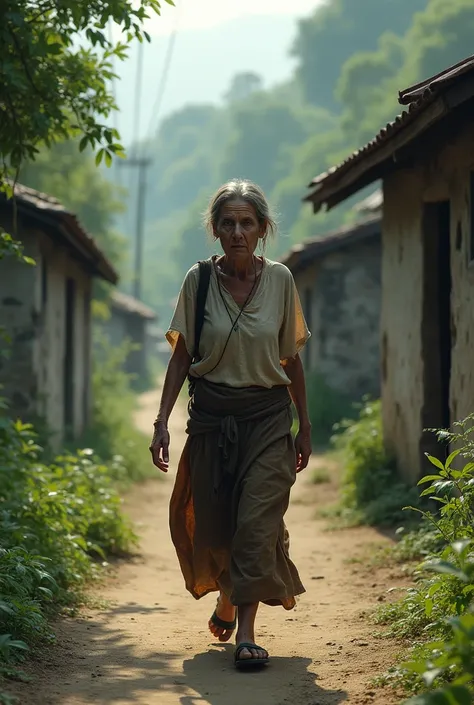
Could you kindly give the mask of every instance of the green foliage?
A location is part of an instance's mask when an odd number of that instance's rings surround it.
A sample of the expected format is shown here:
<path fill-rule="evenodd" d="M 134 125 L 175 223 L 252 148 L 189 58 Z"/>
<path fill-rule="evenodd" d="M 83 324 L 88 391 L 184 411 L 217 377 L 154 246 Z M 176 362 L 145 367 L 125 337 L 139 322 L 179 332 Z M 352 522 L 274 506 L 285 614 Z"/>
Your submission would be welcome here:
<path fill-rule="evenodd" d="M 423 515 L 427 554 L 418 571 L 416 584 L 400 602 L 382 607 L 377 616 L 377 622 L 391 625 L 389 633 L 420 642 L 411 660 L 394 671 L 391 680 L 414 692 L 426 691 L 409 700 L 410 705 L 435 705 L 439 703 L 471 703 L 474 696 L 472 683 L 474 672 L 474 616 L 472 610 L 474 590 L 474 534 L 472 509 L 474 497 L 474 414 L 463 421 L 456 423 L 452 432 L 438 431 L 438 438 L 456 448 L 444 463 L 436 458 L 428 456 L 436 472 L 421 478 L 419 486 L 428 485 L 420 494 L 439 505 L 438 513 L 414 508 Z M 421 537 L 419 532 L 413 541 L 414 546 Z M 409 546 L 409 534 L 404 543 Z"/>
<path fill-rule="evenodd" d="M 333 0 L 319 5 L 311 16 L 300 21 L 298 35 L 294 44 L 293 53 L 299 61 L 297 76 L 303 87 L 306 98 L 309 102 L 326 107 L 332 110 L 339 108 L 334 96 L 334 90 L 346 60 L 361 52 L 374 50 L 381 35 L 388 31 L 402 35 L 408 28 L 415 13 L 425 8 L 428 0 L 360 0 L 356 4 L 350 0 Z"/>
<path fill-rule="evenodd" d="M 7 256 L 12 256 L 25 263 L 26 264 L 35 264 L 34 260 L 24 255 L 22 243 L 14 238 L 0 227 L 0 260 Z"/>
<path fill-rule="evenodd" d="M 96 167 L 90 150 L 79 152 L 77 140 L 65 140 L 52 145 L 50 149 L 41 148 L 36 156 L 35 161 L 26 163 L 22 166 L 19 177 L 20 183 L 57 198 L 69 210 L 75 214 L 81 223 L 94 238 L 115 266 L 123 265 L 126 252 L 126 239 L 115 231 L 116 216 L 124 210 L 123 202 L 124 190 L 117 189 L 105 177 L 101 170 Z"/>
<path fill-rule="evenodd" d="M 341 451 L 345 470 L 343 478 L 342 498 L 339 510 L 346 518 L 352 515 L 353 521 L 372 525 L 399 525 L 404 517 L 402 508 L 407 504 L 416 502 L 417 494 L 416 489 L 410 487 L 401 482 L 398 476 L 394 460 L 387 455 L 383 439 L 380 401 L 365 403 L 360 410 L 358 419 L 343 421 L 336 429 L 340 432 L 334 438 L 335 445 Z"/>
<path fill-rule="evenodd" d="M 45 464 L 32 427 L 9 419 L 7 405 L 3 401 L 0 419 L 0 498 L 2 509 L 0 517 L 0 635 L 0 663 L 26 649 L 26 643 L 31 645 L 51 636 L 46 617 L 52 608 L 71 601 L 86 580 L 99 575 L 99 564 L 96 559 L 104 560 L 109 555 L 120 555 L 129 550 L 135 539 L 129 523 L 122 514 L 121 501 L 113 483 L 115 478 L 123 476 L 125 472 L 118 459 L 108 466 L 98 461 L 90 449 L 58 457 L 50 464 Z"/>
<path fill-rule="evenodd" d="M 353 413 L 353 407 L 350 401 L 341 394 L 330 387 L 319 373 L 313 372 L 307 377 L 307 389 L 308 409 L 312 427 L 312 435 L 314 443 L 320 446 L 324 446 L 328 444 L 333 434 L 335 425 L 343 419 Z"/>
<path fill-rule="evenodd" d="M 81 444 L 93 448 L 95 453 L 106 462 L 112 461 L 112 467 L 119 471 L 115 479 L 122 481 L 138 481 L 155 474 L 148 448 L 150 440 L 134 427 L 131 417 L 136 406 L 136 396 L 131 388 L 131 377 L 123 371 L 123 365 L 131 346 L 127 343 L 114 348 L 101 333 L 97 332 L 92 380 L 93 405 L 91 422 L 88 429 L 81 440 Z M 150 435 L 152 430 L 153 419 L 150 419 Z"/>
<path fill-rule="evenodd" d="M 125 58 L 128 46 L 134 40 L 150 39 L 142 27 L 150 12 L 159 14 L 161 4 L 156 0 L 141 0 L 137 3 L 126 0 L 108 0 L 104 2 L 85 0 L 71 0 L 58 3 L 38 3 L 32 0 L 3 0 L 0 34 L 0 101 L 1 109 L 0 132 L 0 150 L 4 165 L 8 162 L 13 169 L 18 169 L 24 161 L 34 159 L 39 145 L 44 143 L 48 146 L 58 138 L 81 135 L 80 149 L 100 147 L 107 161 L 114 154 L 122 154 L 118 133 L 100 120 L 108 118 L 115 105 L 107 84 L 113 76 L 112 60 Z M 107 30 L 108 22 L 114 22 L 122 35 L 119 42 L 114 42 Z"/>

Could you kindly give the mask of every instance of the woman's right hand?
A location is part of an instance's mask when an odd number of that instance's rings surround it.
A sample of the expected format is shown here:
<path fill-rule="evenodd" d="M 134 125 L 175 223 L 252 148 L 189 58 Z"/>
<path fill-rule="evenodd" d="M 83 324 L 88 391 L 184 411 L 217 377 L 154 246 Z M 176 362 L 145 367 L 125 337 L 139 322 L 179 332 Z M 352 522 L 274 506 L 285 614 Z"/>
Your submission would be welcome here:
<path fill-rule="evenodd" d="M 167 473 L 169 466 L 169 451 L 170 437 L 166 423 L 162 422 L 158 422 L 156 425 L 151 444 L 149 448 L 152 455 L 153 463 L 157 467 L 163 472 Z"/>

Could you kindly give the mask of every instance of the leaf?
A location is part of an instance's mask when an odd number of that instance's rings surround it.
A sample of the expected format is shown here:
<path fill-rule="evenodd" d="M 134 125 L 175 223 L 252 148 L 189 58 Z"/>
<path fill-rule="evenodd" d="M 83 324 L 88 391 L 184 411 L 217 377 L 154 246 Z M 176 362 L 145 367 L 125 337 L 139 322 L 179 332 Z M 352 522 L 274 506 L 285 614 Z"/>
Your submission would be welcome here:
<path fill-rule="evenodd" d="M 428 459 L 433 465 L 441 470 L 445 470 L 445 467 L 441 461 L 435 457 L 427 453 L 425 454 Z"/>
<path fill-rule="evenodd" d="M 86 149 L 87 145 L 88 145 L 89 139 L 88 135 L 87 135 L 83 137 L 82 138 L 79 143 L 79 151 L 82 152 Z"/>
<path fill-rule="evenodd" d="M 430 482 L 443 479 L 441 475 L 427 475 L 422 478 L 417 484 L 417 486 L 419 486 L 428 482 Z"/>
<path fill-rule="evenodd" d="M 452 698 L 450 701 L 451 705 L 472 705 L 472 701 L 473 703 L 471 692 L 467 686 L 461 685 L 453 685 L 447 688 L 447 692 Z"/>
<path fill-rule="evenodd" d="M 453 543 L 452 547 L 455 553 L 458 555 L 464 554 L 466 550 L 472 544 L 472 540 L 470 539 L 463 539 L 465 540 L 460 540 Z"/>
<path fill-rule="evenodd" d="M 427 687 L 431 687 L 436 678 L 443 673 L 443 669 L 441 668 L 435 668 L 425 671 L 423 674 L 423 679 Z"/>
<path fill-rule="evenodd" d="M 95 159 L 95 163 L 98 167 L 101 163 L 104 156 L 105 150 L 106 149 L 102 148 L 97 152 Z"/>
<path fill-rule="evenodd" d="M 451 465 L 454 459 L 461 453 L 460 449 L 453 451 L 448 457 L 444 466 L 448 469 Z"/>
<path fill-rule="evenodd" d="M 106 150 L 105 151 L 105 163 L 108 168 L 112 165 L 112 156 L 110 152 Z"/>
<path fill-rule="evenodd" d="M 440 561 L 438 562 L 428 562 L 423 565 L 423 569 L 439 573 L 449 575 L 458 578 L 464 582 L 468 582 L 468 578 L 466 574 L 455 565 L 446 561 Z"/>

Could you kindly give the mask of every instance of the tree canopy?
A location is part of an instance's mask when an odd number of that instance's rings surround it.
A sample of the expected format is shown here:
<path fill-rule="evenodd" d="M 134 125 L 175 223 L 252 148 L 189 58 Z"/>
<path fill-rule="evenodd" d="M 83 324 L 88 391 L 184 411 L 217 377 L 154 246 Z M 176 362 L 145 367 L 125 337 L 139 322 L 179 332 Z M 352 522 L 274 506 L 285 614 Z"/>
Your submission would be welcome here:
<path fill-rule="evenodd" d="M 83 150 L 89 147 L 97 151 L 97 164 L 103 159 L 109 165 L 114 154 L 122 155 L 118 132 L 107 123 L 111 113 L 116 107 L 109 83 L 114 78 L 113 61 L 126 58 L 128 45 L 134 40 L 150 40 L 142 25 L 151 13 L 160 13 L 160 0 L 2 0 L 0 34 L 0 188 L 7 189 L 6 175 L 17 176 L 24 161 L 34 161 L 42 146 L 50 147 L 57 141 L 73 137 L 78 138 L 78 149 Z M 3 231 L 0 235 L 0 256 L 6 252 L 19 253 L 19 247 Z"/>

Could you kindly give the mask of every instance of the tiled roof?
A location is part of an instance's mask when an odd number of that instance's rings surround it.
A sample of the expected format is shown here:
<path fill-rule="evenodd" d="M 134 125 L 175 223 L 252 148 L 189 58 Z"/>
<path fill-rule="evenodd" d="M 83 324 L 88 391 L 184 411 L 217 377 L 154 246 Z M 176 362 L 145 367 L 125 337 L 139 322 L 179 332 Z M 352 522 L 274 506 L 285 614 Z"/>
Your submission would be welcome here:
<path fill-rule="evenodd" d="M 396 135 L 412 123 L 449 87 L 466 75 L 474 71 L 474 56 L 472 56 L 434 76 L 399 93 L 399 103 L 409 106 L 407 110 L 398 115 L 394 120 L 381 129 L 377 135 L 363 147 L 357 150 L 341 163 L 314 178 L 308 186 L 313 191 L 303 200 L 313 202 L 317 210 L 326 200 L 318 198 L 318 194 L 322 187 L 336 182 L 349 171 L 387 143 Z"/>
<path fill-rule="evenodd" d="M 367 219 L 358 223 L 346 226 L 322 236 L 309 239 L 295 246 L 279 260 L 284 264 L 295 274 L 311 264 L 317 259 L 327 254 L 338 250 L 345 247 L 349 247 L 369 238 L 374 237 L 380 237 L 381 233 L 381 218 L 378 216 Z"/>
<path fill-rule="evenodd" d="M 111 298 L 112 306 L 117 309 L 128 313 L 137 315 L 142 318 L 148 320 L 157 320 L 157 314 L 153 310 L 137 299 L 124 293 L 115 290 L 112 294 Z"/>
<path fill-rule="evenodd" d="M 25 211 L 33 218 L 37 217 L 41 218 L 42 214 L 48 216 L 64 226 L 65 234 L 58 230 L 62 234 L 67 245 L 87 260 L 92 269 L 104 279 L 114 284 L 118 282 L 118 274 L 94 240 L 86 231 L 80 223 L 76 215 L 69 211 L 55 198 L 23 185 L 16 183 L 14 187 L 14 196 L 20 209 Z M 6 200 L 5 194 L 0 194 L 0 198 Z"/>

